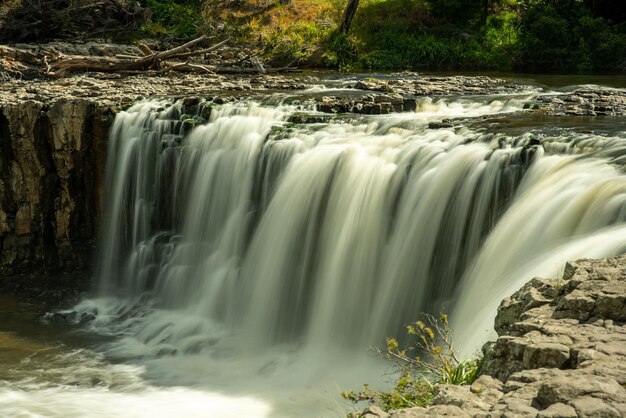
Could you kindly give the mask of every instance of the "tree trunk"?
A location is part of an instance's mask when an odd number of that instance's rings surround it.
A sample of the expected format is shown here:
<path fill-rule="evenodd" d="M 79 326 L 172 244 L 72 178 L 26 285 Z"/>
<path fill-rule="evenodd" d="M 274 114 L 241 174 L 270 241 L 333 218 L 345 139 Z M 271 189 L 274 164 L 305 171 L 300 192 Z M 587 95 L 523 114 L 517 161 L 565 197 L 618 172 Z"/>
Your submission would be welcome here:
<path fill-rule="evenodd" d="M 490 0 L 482 0 L 482 5 L 481 9 L 480 22 L 481 26 L 485 26 L 487 22 L 487 19 L 489 14 Z"/>
<path fill-rule="evenodd" d="M 357 8 L 359 4 L 359 0 L 348 0 L 348 3 L 344 11 L 340 28 L 340 32 L 344 33 L 348 33 L 354 16 L 356 12 Z"/>

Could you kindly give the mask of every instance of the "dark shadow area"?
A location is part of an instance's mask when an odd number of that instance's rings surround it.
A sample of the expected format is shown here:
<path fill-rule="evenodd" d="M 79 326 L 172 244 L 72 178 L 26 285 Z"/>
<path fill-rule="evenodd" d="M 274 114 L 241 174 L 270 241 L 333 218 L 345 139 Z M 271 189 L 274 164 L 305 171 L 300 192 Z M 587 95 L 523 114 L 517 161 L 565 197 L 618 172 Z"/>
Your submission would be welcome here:
<path fill-rule="evenodd" d="M 69 38 L 73 39 L 86 37 L 109 36 L 117 33 L 137 30 L 146 19 L 146 11 L 133 1 L 109 0 L 17 0 L 14 7 L 5 6 L 4 16 L 0 15 L 0 42 L 10 43 L 25 42 L 43 42 L 55 39 Z"/>

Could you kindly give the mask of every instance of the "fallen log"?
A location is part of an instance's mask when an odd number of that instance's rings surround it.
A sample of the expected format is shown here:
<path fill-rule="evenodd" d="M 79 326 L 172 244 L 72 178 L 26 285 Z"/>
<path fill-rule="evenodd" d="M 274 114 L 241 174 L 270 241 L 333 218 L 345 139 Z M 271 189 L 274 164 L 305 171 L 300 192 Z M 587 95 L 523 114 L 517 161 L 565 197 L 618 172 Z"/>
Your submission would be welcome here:
<path fill-rule="evenodd" d="M 208 38 L 204 35 L 177 47 L 164 51 L 135 58 L 94 57 L 80 56 L 68 56 L 60 55 L 48 61 L 48 68 L 46 68 L 46 74 L 52 77 L 61 78 L 71 72 L 122 72 L 137 71 L 160 70 L 164 61 L 167 59 L 186 52 L 193 47 Z M 139 48 L 143 51 L 147 51 L 149 48 Z M 190 51 L 196 53 L 198 51 Z"/>
<path fill-rule="evenodd" d="M 186 52 L 182 53 L 178 53 L 174 55 L 170 56 L 170 58 L 181 58 L 185 57 L 202 55 L 213 51 L 218 49 L 223 46 L 230 41 L 230 37 L 223 41 L 216 44 L 210 47 L 204 49 L 193 51 Z"/>
<path fill-rule="evenodd" d="M 252 68 L 243 68 L 236 66 L 222 66 L 196 62 L 189 62 L 188 58 L 200 56 L 221 48 L 229 42 L 230 38 L 221 41 L 207 48 L 195 48 L 208 37 L 201 36 L 182 45 L 160 52 L 153 52 L 146 44 L 139 44 L 137 53 L 124 53 L 113 56 L 98 56 L 66 55 L 54 50 L 35 53 L 6 46 L 0 46 L 0 58 L 7 58 L 11 61 L 28 65 L 47 76 L 57 78 L 62 78 L 71 73 L 80 72 L 97 72 L 135 74 L 158 75 L 174 71 L 183 72 L 194 72 L 206 74 L 261 74 L 298 71 L 290 65 L 279 68 L 265 68 L 258 56 L 250 55 L 246 58 L 251 64 Z"/>

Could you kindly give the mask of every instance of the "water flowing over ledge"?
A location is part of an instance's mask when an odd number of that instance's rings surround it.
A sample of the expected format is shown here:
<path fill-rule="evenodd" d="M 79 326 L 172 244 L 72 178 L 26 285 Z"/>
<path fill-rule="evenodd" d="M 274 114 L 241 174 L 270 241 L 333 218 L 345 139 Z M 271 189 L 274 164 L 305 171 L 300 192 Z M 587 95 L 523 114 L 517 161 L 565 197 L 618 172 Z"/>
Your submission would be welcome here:
<path fill-rule="evenodd" d="M 267 380 L 276 382 L 294 357 L 305 363 L 331 363 L 329 353 L 354 352 L 370 345 L 380 345 L 386 336 L 399 334 L 404 325 L 423 311 L 452 309 L 458 343 L 469 354 L 486 340 L 499 300 L 533 274 L 546 274 L 561 267 L 566 260 L 584 255 L 601 256 L 615 254 L 626 248 L 623 227 L 615 226 L 626 218 L 626 178 L 603 160 L 563 155 L 546 155 L 526 137 L 499 138 L 498 145 L 484 142 L 480 134 L 469 130 L 426 130 L 428 123 L 449 114 L 452 106 L 465 117 L 519 110 L 522 105 L 514 99 L 477 102 L 424 102 L 416 115 L 397 115 L 358 122 L 289 126 L 285 121 L 290 113 L 303 110 L 290 105 L 268 107 L 253 102 L 213 106 L 207 124 L 194 127 L 185 137 L 180 124 L 181 103 L 145 102 L 117 116 L 111 137 L 107 187 L 109 199 L 101 250 L 100 289 L 117 299 L 87 301 L 80 307 L 97 315 L 92 326 L 127 335 L 110 347 L 109 352 L 120 358 L 169 355 L 162 363 L 182 363 L 205 352 L 212 357 L 228 351 L 230 360 L 248 363 L 247 376 L 266 369 L 249 355 L 287 350 L 287 365 L 274 358 Z"/>
<path fill-rule="evenodd" d="M 365 116 L 292 122 L 294 113 L 320 117 L 309 105 L 288 104 L 280 96 L 269 102 L 199 103 L 190 114 L 182 101 L 158 100 L 144 101 L 117 115 L 111 131 L 107 161 L 106 202 L 98 259 L 99 297 L 85 300 L 74 309 L 89 321 L 85 328 L 112 338 L 101 348 L 109 358 L 141 365 L 140 374 L 152 383 L 184 392 L 181 400 L 222 393 L 235 397 L 226 403 L 254 394 L 247 416 L 305 416 L 343 414 L 336 398 L 337 391 L 380 378 L 386 367 L 366 352 L 368 345 L 380 346 L 387 336 L 403 334 L 404 324 L 417 318 L 421 311 L 450 310 L 458 346 L 470 354 L 488 339 L 498 301 L 533 275 L 550 275 L 572 257 L 616 255 L 626 249 L 623 226 L 626 215 L 626 177 L 619 171 L 621 133 L 584 134 L 572 143 L 567 133 L 551 132 L 545 147 L 532 134 L 495 135 L 478 126 L 431 128 L 447 117 L 476 118 L 522 112 L 528 97 L 516 94 L 456 99 L 419 99 L 414 112 L 381 116 Z M 167 395 L 151 386 L 146 391 L 158 397 Z M 125 398 L 128 390 L 122 387 L 116 395 Z M 107 403 L 108 394 L 93 401 Z M 28 410 L 24 400 L 15 407 Z"/>

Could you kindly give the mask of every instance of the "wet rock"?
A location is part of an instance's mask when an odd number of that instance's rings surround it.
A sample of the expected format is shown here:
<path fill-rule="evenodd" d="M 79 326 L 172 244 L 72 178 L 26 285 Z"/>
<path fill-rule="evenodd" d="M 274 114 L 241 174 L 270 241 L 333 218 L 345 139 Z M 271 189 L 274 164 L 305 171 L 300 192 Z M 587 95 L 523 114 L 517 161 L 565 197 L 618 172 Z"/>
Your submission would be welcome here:
<path fill-rule="evenodd" d="M 626 114 L 626 93 L 621 90 L 606 90 L 602 89 L 592 90 L 588 88 L 581 88 L 572 94 L 565 96 L 542 95 L 537 98 L 536 103 L 537 109 L 543 113 L 554 115 L 566 115 L 578 117 L 587 116 L 622 116 Z"/>
<path fill-rule="evenodd" d="M 328 121 L 328 116 L 322 115 L 313 115 L 306 113 L 295 113 L 288 118 L 288 122 L 292 123 L 303 124 L 308 124 L 323 123 Z"/>
<path fill-rule="evenodd" d="M 441 121 L 443 122 L 431 122 L 428 124 L 428 128 L 431 129 L 435 129 L 450 128 L 454 126 L 453 123 L 449 122 Z"/>
<path fill-rule="evenodd" d="M 412 98 L 405 98 L 403 101 L 403 107 L 404 111 L 415 111 L 417 107 L 417 103 L 416 99 Z"/>

